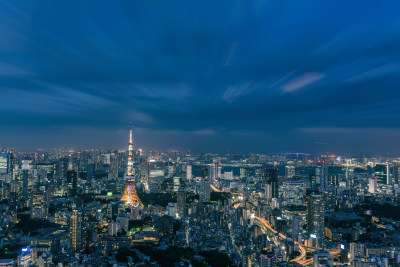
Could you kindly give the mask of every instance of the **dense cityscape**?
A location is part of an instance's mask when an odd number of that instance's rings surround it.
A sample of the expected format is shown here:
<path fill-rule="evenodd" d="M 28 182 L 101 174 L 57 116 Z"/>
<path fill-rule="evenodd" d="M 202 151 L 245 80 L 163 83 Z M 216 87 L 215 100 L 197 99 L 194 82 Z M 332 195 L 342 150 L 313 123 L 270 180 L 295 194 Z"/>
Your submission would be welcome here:
<path fill-rule="evenodd" d="M 378 157 L 346 157 L 338 155 L 282 154 L 200 154 L 177 151 L 160 152 L 138 150 L 131 128 L 126 150 L 47 151 L 40 149 L 33 152 L 24 152 L 3 148 L 0 154 L 0 219 L 0 266 L 303 266 L 400 266 L 400 254 L 399 159 Z"/>
<path fill-rule="evenodd" d="M 2 0 L 0 8 L 0 267 L 297 267 L 400 267 L 400 1 L 230 0 L 205 1 L 159 0 L 74 1 L 44 0 Z"/>

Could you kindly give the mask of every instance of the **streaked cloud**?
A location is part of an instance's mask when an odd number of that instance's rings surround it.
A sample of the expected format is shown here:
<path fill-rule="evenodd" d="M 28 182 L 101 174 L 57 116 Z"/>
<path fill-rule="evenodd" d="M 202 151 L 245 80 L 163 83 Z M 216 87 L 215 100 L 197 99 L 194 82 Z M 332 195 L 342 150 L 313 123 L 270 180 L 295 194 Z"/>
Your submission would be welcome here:
<path fill-rule="evenodd" d="M 284 92 L 292 92 L 307 86 L 311 84 L 316 82 L 324 77 L 324 76 L 325 75 L 313 72 L 311 73 L 306 73 L 295 79 L 289 82 L 281 87 Z"/>

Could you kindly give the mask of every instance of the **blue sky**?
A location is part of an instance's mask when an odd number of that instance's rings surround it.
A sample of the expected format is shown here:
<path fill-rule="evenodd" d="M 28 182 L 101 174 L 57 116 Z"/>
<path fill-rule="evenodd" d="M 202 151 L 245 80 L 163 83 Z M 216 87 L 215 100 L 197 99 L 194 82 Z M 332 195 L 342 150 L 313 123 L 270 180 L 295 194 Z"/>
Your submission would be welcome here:
<path fill-rule="evenodd" d="M 292 152 L 362 154 L 398 154 L 400 147 L 400 48 L 400 4 L 394 1 L 233 1 L 4 1 L 0 5 L 0 146 L 16 147 L 20 149 L 31 149 L 39 147 L 125 147 L 130 120 L 134 123 L 137 147 L 166 149 L 170 148 L 218 152 Z"/>

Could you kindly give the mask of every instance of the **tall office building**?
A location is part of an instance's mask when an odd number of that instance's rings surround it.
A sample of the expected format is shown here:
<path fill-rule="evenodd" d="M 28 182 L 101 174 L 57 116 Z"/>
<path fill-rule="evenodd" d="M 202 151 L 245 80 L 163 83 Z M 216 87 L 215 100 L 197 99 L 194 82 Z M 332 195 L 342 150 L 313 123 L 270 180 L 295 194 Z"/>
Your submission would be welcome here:
<path fill-rule="evenodd" d="M 287 179 L 291 179 L 291 178 L 295 177 L 296 173 L 295 170 L 295 166 L 293 166 L 289 165 L 285 167 L 285 176 Z"/>
<path fill-rule="evenodd" d="M 205 202 L 209 202 L 210 200 L 211 189 L 210 188 L 210 180 L 206 177 L 204 178 L 202 178 L 200 182 L 199 199 L 201 203 Z"/>
<path fill-rule="evenodd" d="M 92 181 L 94 177 L 95 168 L 95 164 L 91 163 L 90 162 L 87 166 L 87 180 L 89 183 L 92 182 Z"/>
<path fill-rule="evenodd" d="M 66 179 L 68 168 L 69 162 L 69 158 L 67 157 L 61 157 L 58 162 L 58 168 L 57 168 L 60 179 L 64 181 Z"/>
<path fill-rule="evenodd" d="M 116 153 L 111 153 L 110 158 L 110 166 L 111 178 L 113 179 L 117 179 L 119 175 L 118 157 L 117 157 Z"/>
<path fill-rule="evenodd" d="M 9 173 L 10 163 L 10 154 L 5 152 L 1 153 L 0 154 L 0 175 Z"/>
<path fill-rule="evenodd" d="M 30 167 L 29 162 L 28 160 L 24 160 L 23 159 L 21 169 L 22 167 L 22 199 L 25 201 L 27 201 L 29 197 L 29 193 L 28 195 L 29 189 L 29 183 Z"/>
<path fill-rule="evenodd" d="M 178 214 L 181 218 L 185 216 L 186 214 L 186 192 L 184 191 L 179 191 L 177 194 L 177 202 Z"/>
<path fill-rule="evenodd" d="M 375 177 L 371 177 L 370 179 L 369 177 L 369 185 L 368 192 L 373 194 L 377 192 L 377 179 Z"/>
<path fill-rule="evenodd" d="M 77 194 L 77 184 L 78 174 L 76 170 L 68 170 L 66 175 L 67 183 L 67 184 L 70 188 L 73 196 Z"/>
<path fill-rule="evenodd" d="M 187 165 L 186 168 L 186 178 L 187 180 L 191 180 L 192 178 L 192 167 L 191 165 Z"/>
<path fill-rule="evenodd" d="M 385 185 L 391 184 L 390 173 L 389 168 L 389 164 L 376 164 L 374 168 L 374 175 L 377 179 L 378 184 L 387 184 Z"/>
<path fill-rule="evenodd" d="M 39 174 L 46 172 L 46 178 L 49 179 L 53 178 L 53 177 L 55 173 L 56 168 L 56 164 L 54 163 L 35 163 L 33 167 L 33 168 L 39 172 Z M 39 179 L 44 180 L 45 177 L 42 177 Z M 45 172 L 42 172 L 43 171 Z"/>
<path fill-rule="evenodd" d="M 265 174 L 266 183 L 270 184 L 271 186 L 272 199 L 273 198 L 277 198 L 279 197 L 278 182 L 278 169 L 274 168 L 272 169 L 266 169 L 265 172 L 266 176 Z"/>
<path fill-rule="evenodd" d="M 399 162 L 395 161 L 396 162 L 393 162 L 392 166 L 391 170 L 392 169 L 391 173 L 392 175 L 392 184 L 398 184 L 399 182 L 399 170 L 400 166 Z"/>
<path fill-rule="evenodd" d="M 265 184 L 265 197 L 268 203 L 271 201 L 272 197 L 272 186 L 269 184 Z"/>
<path fill-rule="evenodd" d="M 307 198 L 307 225 L 309 235 L 313 234 L 318 238 L 323 238 L 325 225 L 324 220 L 324 205 L 323 200 L 321 195 L 315 194 L 310 194 Z"/>
<path fill-rule="evenodd" d="M 318 184 L 321 191 L 328 191 L 329 189 L 328 173 L 328 169 L 326 164 L 325 161 L 319 161 L 316 167 L 315 177 L 317 185 Z"/>
<path fill-rule="evenodd" d="M 339 182 L 345 180 L 345 169 L 341 166 L 334 165 L 332 166 L 328 166 L 328 186 L 334 188 L 339 186 Z"/>
<path fill-rule="evenodd" d="M 38 190 L 34 190 L 32 191 L 31 202 L 31 218 L 36 219 L 44 219 L 47 214 L 47 208 L 46 203 L 47 205 L 46 196 L 46 192 L 44 191 Z"/>
<path fill-rule="evenodd" d="M 265 183 L 266 181 L 266 170 L 267 169 L 259 167 L 261 168 L 255 168 L 254 182 L 257 184 Z"/>
<path fill-rule="evenodd" d="M 74 207 L 72 213 L 71 231 L 72 235 L 72 245 L 75 251 L 80 251 L 82 248 L 82 239 L 83 219 L 83 212 L 81 208 L 78 208 Z"/>
<path fill-rule="evenodd" d="M 305 188 L 303 182 L 297 181 L 287 181 L 283 183 L 283 196 L 286 200 L 287 204 L 292 205 L 303 205 L 303 197 Z"/>

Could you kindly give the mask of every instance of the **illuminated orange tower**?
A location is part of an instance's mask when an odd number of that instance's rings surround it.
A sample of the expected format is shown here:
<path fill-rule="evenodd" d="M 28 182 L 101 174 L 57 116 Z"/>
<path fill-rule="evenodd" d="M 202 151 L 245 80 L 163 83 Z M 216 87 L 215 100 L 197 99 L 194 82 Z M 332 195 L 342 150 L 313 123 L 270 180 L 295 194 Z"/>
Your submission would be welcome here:
<path fill-rule="evenodd" d="M 121 201 L 125 203 L 126 205 L 135 206 L 143 206 L 143 205 L 138 196 L 135 187 L 135 178 L 133 164 L 134 164 L 133 159 L 133 145 L 132 130 L 132 126 L 130 129 L 130 139 L 129 143 L 128 156 L 127 173 L 125 177 L 126 184 L 125 187 L 123 195 L 121 199 Z"/>

